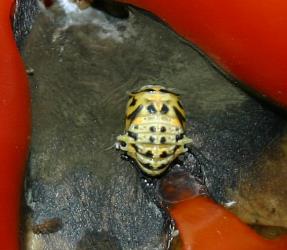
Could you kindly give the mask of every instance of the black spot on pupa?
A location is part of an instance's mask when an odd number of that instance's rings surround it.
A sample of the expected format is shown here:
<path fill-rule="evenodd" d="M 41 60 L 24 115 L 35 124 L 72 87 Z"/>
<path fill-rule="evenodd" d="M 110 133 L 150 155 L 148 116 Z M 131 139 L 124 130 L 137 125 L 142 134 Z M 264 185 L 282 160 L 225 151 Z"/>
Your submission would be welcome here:
<path fill-rule="evenodd" d="M 151 132 L 156 132 L 156 128 L 153 126 L 152 126 L 149 128 Z"/>
<path fill-rule="evenodd" d="M 177 150 L 178 149 L 181 147 L 178 145 L 177 144 L 174 148 L 173 152 L 174 154 Z"/>
<path fill-rule="evenodd" d="M 164 151 L 160 154 L 160 158 L 166 158 L 168 155 L 166 151 Z"/>
<path fill-rule="evenodd" d="M 167 93 L 172 94 L 176 96 L 178 96 L 180 95 L 176 93 L 171 91 L 172 90 L 164 89 L 160 89 L 159 91 L 163 93 Z"/>
<path fill-rule="evenodd" d="M 149 158 L 153 158 L 153 155 L 151 151 L 147 151 L 144 155 Z"/>
<path fill-rule="evenodd" d="M 155 139 L 153 136 L 150 136 L 149 139 L 150 142 L 153 143 L 154 143 Z"/>
<path fill-rule="evenodd" d="M 138 129 L 138 125 L 134 125 L 134 129 Z"/>
<path fill-rule="evenodd" d="M 143 163 L 141 164 L 145 167 L 144 168 L 151 170 L 154 170 L 153 166 L 152 166 L 149 164 L 143 164 Z"/>
<path fill-rule="evenodd" d="M 129 131 L 128 132 L 128 136 L 134 139 L 135 140 L 137 140 L 138 136 L 136 133 Z"/>
<path fill-rule="evenodd" d="M 135 105 L 137 101 L 136 98 L 133 97 L 132 101 L 129 106 L 130 106 L 130 107 Z"/>
<path fill-rule="evenodd" d="M 162 126 L 160 130 L 160 132 L 166 132 L 166 127 Z"/>
<path fill-rule="evenodd" d="M 177 101 L 178 104 L 180 108 L 184 109 L 180 101 Z"/>
<path fill-rule="evenodd" d="M 163 105 L 160 112 L 162 113 L 160 114 L 164 114 L 168 113 L 169 109 L 167 105 L 165 104 L 163 104 Z"/>
<path fill-rule="evenodd" d="M 121 141 L 120 140 L 120 144 L 122 147 L 126 147 L 127 144 L 125 143 L 127 142 Z"/>
<path fill-rule="evenodd" d="M 173 107 L 174 111 L 175 111 L 176 115 L 182 126 L 183 127 L 184 122 L 185 124 L 186 119 L 185 118 L 179 110 L 175 107 Z"/>
<path fill-rule="evenodd" d="M 131 124 L 136 117 L 137 117 L 138 113 L 142 110 L 143 106 L 144 105 L 141 105 L 139 106 L 131 113 L 127 116 L 127 119 L 131 121 L 130 122 Z"/>
<path fill-rule="evenodd" d="M 149 104 L 151 105 L 147 106 L 147 109 L 150 114 L 152 114 L 156 113 L 156 109 L 153 104 Z"/>
<path fill-rule="evenodd" d="M 160 142 L 162 144 L 164 144 L 166 142 L 166 138 L 165 137 L 161 137 Z"/>
<path fill-rule="evenodd" d="M 182 139 L 183 139 L 184 135 L 185 134 L 180 134 L 176 135 L 176 142 L 177 142 Z"/>
<path fill-rule="evenodd" d="M 131 144 L 131 145 L 135 150 L 138 154 L 139 150 L 138 148 L 135 144 Z"/>

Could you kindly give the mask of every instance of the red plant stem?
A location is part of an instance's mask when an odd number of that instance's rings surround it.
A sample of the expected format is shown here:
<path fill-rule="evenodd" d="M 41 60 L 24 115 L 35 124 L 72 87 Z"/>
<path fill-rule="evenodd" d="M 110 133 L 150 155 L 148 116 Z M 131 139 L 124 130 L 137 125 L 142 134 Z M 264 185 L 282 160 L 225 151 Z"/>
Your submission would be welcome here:
<path fill-rule="evenodd" d="M 0 3 L 0 250 L 16 250 L 20 249 L 20 233 L 19 231 L 21 194 L 23 189 L 23 181 L 30 137 L 30 128 L 31 124 L 30 119 L 30 100 L 27 76 L 15 42 L 11 24 L 10 21 L 14 6 L 14 0 L 1 0 Z"/>
<path fill-rule="evenodd" d="M 262 237 L 242 222 L 234 215 L 221 206 L 206 197 L 199 196 L 179 203 L 170 208 L 170 212 L 172 217 L 175 221 L 178 228 L 183 245 L 183 250 L 264 250 L 287 250 L 287 236 L 273 240 L 269 240 Z"/>
<path fill-rule="evenodd" d="M 287 24 L 287 1 L 283 0 L 182 0 L 178 1 L 170 0 L 119 0 L 122 2 L 128 3 L 152 12 L 159 17 L 180 35 L 191 41 L 223 69 L 250 88 L 276 102 L 287 109 L 287 65 L 286 61 L 287 55 L 287 34 L 286 30 Z"/>

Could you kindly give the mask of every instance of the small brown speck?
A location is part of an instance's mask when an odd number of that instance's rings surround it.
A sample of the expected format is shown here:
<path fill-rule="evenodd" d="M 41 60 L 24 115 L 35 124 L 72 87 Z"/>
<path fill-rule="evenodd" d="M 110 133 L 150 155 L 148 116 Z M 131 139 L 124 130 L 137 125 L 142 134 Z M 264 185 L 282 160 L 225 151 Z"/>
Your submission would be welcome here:
<path fill-rule="evenodd" d="M 62 220 L 59 218 L 50 218 L 52 219 L 48 219 L 44 220 L 41 224 L 36 224 L 32 226 L 32 230 L 34 234 L 47 234 L 54 233 L 58 231 L 63 227 Z"/>

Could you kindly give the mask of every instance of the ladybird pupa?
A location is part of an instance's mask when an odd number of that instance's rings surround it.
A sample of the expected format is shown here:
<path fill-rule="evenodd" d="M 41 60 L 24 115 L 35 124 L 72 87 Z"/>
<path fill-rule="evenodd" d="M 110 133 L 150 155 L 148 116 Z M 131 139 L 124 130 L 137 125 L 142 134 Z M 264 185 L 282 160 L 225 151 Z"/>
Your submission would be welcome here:
<path fill-rule="evenodd" d="M 146 174 L 152 176 L 157 176 L 163 173 L 177 157 L 187 151 L 186 144 L 190 144 L 192 140 L 185 135 L 186 114 L 181 103 L 179 94 L 171 90 L 159 85 L 146 85 L 138 90 L 130 93 L 126 109 L 125 124 L 125 130 L 124 134 L 117 137 L 116 148 L 122 150 L 130 157 L 136 161 L 140 169 Z"/>

